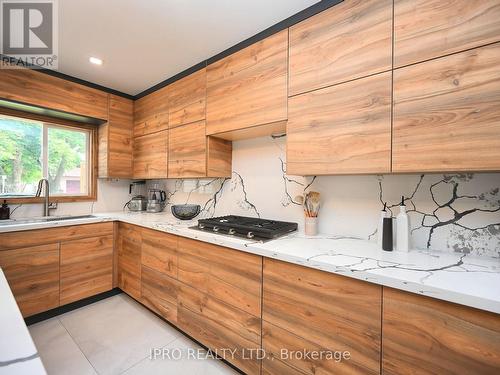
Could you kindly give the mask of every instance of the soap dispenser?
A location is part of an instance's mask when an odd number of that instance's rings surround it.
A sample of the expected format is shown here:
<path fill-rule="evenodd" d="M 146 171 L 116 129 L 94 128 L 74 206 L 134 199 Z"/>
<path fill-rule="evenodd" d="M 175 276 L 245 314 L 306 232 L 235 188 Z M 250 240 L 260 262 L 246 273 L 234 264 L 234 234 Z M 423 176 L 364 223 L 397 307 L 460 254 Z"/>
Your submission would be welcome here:
<path fill-rule="evenodd" d="M 380 212 L 380 216 L 377 231 L 377 243 L 379 248 L 382 248 L 383 228 L 383 226 L 384 218 L 388 218 L 387 208 L 387 204 L 385 201 L 383 208 Z"/>
<path fill-rule="evenodd" d="M 10 209 L 8 205 L 6 200 L 5 199 L 1 207 L 0 208 L 0 220 L 8 220 L 10 217 Z"/>
<path fill-rule="evenodd" d="M 403 195 L 399 208 L 399 212 L 396 218 L 396 230 L 397 234 L 396 247 L 397 251 L 402 252 L 409 252 L 409 219 L 406 210 L 405 199 Z"/>

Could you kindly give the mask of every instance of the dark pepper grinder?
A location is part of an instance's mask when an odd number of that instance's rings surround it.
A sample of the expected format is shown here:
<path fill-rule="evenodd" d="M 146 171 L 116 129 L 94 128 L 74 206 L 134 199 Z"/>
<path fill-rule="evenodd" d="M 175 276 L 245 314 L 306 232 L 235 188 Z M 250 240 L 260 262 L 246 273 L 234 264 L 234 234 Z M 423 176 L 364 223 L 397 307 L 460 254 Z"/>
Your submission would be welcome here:
<path fill-rule="evenodd" d="M 0 220 L 8 220 L 10 217 L 10 209 L 5 199 L 1 207 L 0 208 Z"/>
<path fill-rule="evenodd" d="M 393 219 L 392 217 L 383 218 L 382 242 L 382 249 L 385 251 L 393 251 Z"/>

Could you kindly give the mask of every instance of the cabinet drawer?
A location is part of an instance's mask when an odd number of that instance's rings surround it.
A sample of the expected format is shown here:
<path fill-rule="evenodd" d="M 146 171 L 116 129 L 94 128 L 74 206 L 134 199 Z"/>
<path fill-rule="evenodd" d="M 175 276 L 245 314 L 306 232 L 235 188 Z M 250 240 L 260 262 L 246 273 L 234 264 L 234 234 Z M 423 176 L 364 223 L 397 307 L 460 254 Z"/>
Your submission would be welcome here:
<path fill-rule="evenodd" d="M 145 266 L 142 267 L 141 278 L 142 292 L 141 301 L 148 307 L 164 318 L 172 323 L 177 323 L 177 299 L 178 281 L 164 274 Z"/>
<path fill-rule="evenodd" d="M 183 238 L 179 238 L 178 277 L 179 281 L 221 300 L 255 316 L 260 317 L 262 269 L 262 257 L 198 241 Z"/>
<path fill-rule="evenodd" d="M 0 251 L 0 266 L 4 273 L 23 316 L 25 317 L 51 309 L 59 306 L 59 244 L 49 244 L 47 245 L 37 246 L 26 248 L 20 248 L 12 250 Z"/>
<path fill-rule="evenodd" d="M 160 272 L 171 277 L 177 278 L 177 244 L 178 238 L 177 236 L 153 230 L 142 229 L 142 265 L 146 266 L 153 270 Z"/>
<path fill-rule="evenodd" d="M 60 304 L 62 305 L 82 299 L 112 289 L 113 269 L 113 234 L 108 236 L 94 237 L 71 241 L 62 242 L 60 245 L 61 256 L 60 261 L 60 294 Z"/>

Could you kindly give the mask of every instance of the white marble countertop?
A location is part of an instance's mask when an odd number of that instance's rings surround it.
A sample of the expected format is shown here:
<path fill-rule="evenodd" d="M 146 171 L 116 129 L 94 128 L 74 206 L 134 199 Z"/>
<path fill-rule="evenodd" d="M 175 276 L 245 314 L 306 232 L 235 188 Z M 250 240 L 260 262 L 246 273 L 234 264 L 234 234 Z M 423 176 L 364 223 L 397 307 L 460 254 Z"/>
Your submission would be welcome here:
<path fill-rule="evenodd" d="M 375 243 L 355 238 L 323 235 L 307 237 L 299 233 L 294 233 L 284 237 L 264 243 L 198 231 L 189 227 L 197 224 L 197 220 L 189 221 L 179 221 L 169 213 L 112 212 L 95 214 L 95 217 L 86 222 L 93 222 L 117 220 L 227 247 L 246 252 L 273 258 L 354 278 L 465 305 L 493 312 L 500 314 L 500 258 L 474 257 L 466 254 L 434 251 L 413 250 L 407 253 L 381 251 Z M 65 222 L 58 225 L 73 225 L 74 223 Z"/>
<path fill-rule="evenodd" d="M 2 270 L 0 268 L 0 375 L 28 374 L 33 375 L 46 374 L 46 372 L 17 305 Z"/>

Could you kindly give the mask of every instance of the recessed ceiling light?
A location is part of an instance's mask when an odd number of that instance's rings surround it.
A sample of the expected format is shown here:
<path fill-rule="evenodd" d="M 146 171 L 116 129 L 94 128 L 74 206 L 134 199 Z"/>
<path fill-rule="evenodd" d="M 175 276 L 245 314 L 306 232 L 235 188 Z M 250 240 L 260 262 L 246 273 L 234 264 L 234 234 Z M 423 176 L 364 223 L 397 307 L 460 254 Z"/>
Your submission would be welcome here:
<path fill-rule="evenodd" d="M 95 57 L 90 57 L 89 60 L 92 64 L 98 65 L 102 65 L 103 64 L 103 60 L 100 59 Z"/>

